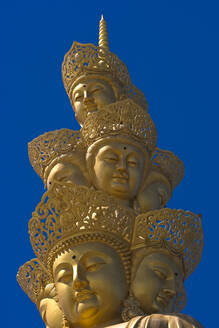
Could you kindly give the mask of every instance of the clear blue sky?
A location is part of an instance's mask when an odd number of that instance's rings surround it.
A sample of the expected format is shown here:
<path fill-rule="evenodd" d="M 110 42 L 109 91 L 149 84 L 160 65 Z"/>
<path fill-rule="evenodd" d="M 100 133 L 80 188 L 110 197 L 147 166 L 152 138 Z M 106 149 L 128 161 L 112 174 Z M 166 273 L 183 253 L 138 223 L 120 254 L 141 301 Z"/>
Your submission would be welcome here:
<path fill-rule="evenodd" d="M 1 272 L 1 300 L 4 305 L 1 327 L 44 327 L 41 319 L 35 307 L 19 287 L 15 278 L 18 267 L 33 256 L 28 237 L 28 221 L 43 192 L 43 184 L 29 164 L 27 149 L 27 142 L 47 131 L 63 128 L 77 129 L 78 127 L 61 79 L 61 65 L 64 55 L 70 48 L 73 40 L 84 43 L 89 42 L 97 44 L 99 15 L 104 14 L 108 27 L 111 51 L 116 53 L 127 65 L 134 84 L 144 92 L 149 102 L 149 111 L 158 129 L 158 147 L 176 152 L 184 162 L 186 171 L 185 177 L 173 195 L 168 207 L 186 209 L 203 214 L 203 224 L 205 235 L 205 247 L 201 264 L 186 284 L 188 295 L 188 303 L 185 312 L 200 320 L 207 327 L 218 327 L 218 242 L 219 238 L 218 195 L 218 119 L 218 82 L 219 78 L 218 61 L 219 56 L 218 41 L 219 26 L 218 21 L 218 1 L 186 0 L 103 1 L 47 0 L 30 1 L 2 0 L 0 5 L 1 57 L 1 123 L 1 215 L 3 226 L 1 230 L 2 247 Z"/>

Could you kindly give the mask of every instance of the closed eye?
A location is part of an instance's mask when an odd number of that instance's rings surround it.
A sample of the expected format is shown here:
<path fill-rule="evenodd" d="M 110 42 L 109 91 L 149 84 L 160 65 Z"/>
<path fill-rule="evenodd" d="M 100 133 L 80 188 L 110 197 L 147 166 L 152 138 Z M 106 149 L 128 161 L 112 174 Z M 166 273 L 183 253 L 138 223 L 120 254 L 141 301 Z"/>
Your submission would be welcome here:
<path fill-rule="evenodd" d="M 72 275 L 71 274 L 67 274 L 62 276 L 56 281 L 63 283 L 68 283 L 72 281 Z"/>
<path fill-rule="evenodd" d="M 98 263 L 92 264 L 86 267 L 86 270 L 89 272 L 95 272 L 99 270 L 104 264 L 107 264 L 104 262 L 100 263 Z"/>
<path fill-rule="evenodd" d="M 100 91 L 100 90 L 101 89 L 97 88 L 91 91 L 92 93 L 93 94 L 94 94 Z"/>
<path fill-rule="evenodd" d="M 167 273 L 166 275 L 163 271 L 156 269 L 152 270 L 154 271 L 156 275 L 162 279 L 166 279 L 167 277 Z"/>
<path fill-rule="evenodd" d="M 110 162 L 116 162 L 117 160 L 117 158 L 111 157 L 107 157 L 103 160 Z"/>
<path fill-rule="evenodd" d="M 131 167 L 136 167 L 138 163 L 135 161 L 128 161 L 128 165 Z"/>

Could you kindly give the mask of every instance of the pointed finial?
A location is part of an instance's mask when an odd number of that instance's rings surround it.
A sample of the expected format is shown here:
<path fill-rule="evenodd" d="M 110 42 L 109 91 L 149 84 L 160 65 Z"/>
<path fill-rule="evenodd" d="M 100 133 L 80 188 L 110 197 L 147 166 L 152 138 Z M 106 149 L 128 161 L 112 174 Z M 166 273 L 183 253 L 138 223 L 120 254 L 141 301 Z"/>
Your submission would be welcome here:
<path fill-rule="evenodd" d="M 103 15 L 101 15 L 101 19 L 99 23 L 99 47 L 105 48 L 105 49 L 109 50 L 109 45 L 107 29 L 106 21 L 104 19 Z"/>

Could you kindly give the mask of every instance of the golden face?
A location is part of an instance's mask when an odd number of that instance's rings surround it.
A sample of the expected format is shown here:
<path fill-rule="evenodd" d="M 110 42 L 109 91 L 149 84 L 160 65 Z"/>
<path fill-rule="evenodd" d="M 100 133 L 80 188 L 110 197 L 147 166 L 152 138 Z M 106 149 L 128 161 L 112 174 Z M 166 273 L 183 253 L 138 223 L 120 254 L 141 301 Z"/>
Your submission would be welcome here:
<path fill-rule="evenodd" d="M 59 304 L 68 321 L 72 323 L 74 326 L 81 327 L 94 326 L 102 323 L 115 322 L 119 320 L 123 301 L 127 295 L 128 289 L 126 282 L 125 274 L 120 257 L 112 248 L 99 242 L 89 242 L 74 247 L 69 251 L 62 254 L 55 260 L 53 267 L 53 273 Z"/>
<path fill-rule="evenodd" d="M 51 170 L 48 176 L 47 181 L 47 188 L 49 189 L 52 184 L 53 181 L 61 181 L 70 182 L 74 184 L 79 185 L 89 186 L 88 182 L 77 165 L 70 163 L 57 163 Z"/>
<path fill-rule="evenodd" d="M 138 202 L 141 209 L 141 212 L 146 212 L 150 210 L 159 209 L 163 207 L 166 203 L 166 199 L 170 198 L 169 197 L 170 191 L 171 193 L 169 186 L 166 186 L 168 185 L 161 181 L 159 182 L 155 182 L 151 184 L 147 187 L 141 192 L 139 193 L 138 198 Z"/>
<path fill-rule="evenodd" d="M 113 89 L 109 83 L 104 80 L 95 78 L 85 79 L 80 82 L 76 86 L 73 90 L 72 95 L 72 102 L 76 116 L 79 123 L 83 123 L 89 113 L 96 111 L 102 107 L 110 104 L 116 101 Z"/>
<path fill-rule="evenodd" d="M 175 261 L 169 255 L 160 253 L 151 253 L 150 255 L 146 255 L 141 262 L 138 268 L 132 284 L 132 290 L 135 296 L 140 303 L 141 307 L 145 313 L 151 314 L 152 313 L 168 313 L 172 312 L 177 292 L 177 286 L 182 283 L 183 278 L 179 267 Z"/>
<path fill-rule="evenodd" d="M 101 147 L 98 151 L 96 155 L 94 167 L 95 180 L 94 183 L 96 188 L 104 191 L 120 199 L 127 200 L 129 201 L 135 197 L 139 189 L 142 179 L 144 173 L 145 161 L 148 159 L 144 159 L 144 155 L 138 147 L 132 144 L 127 143 L 118 141 L 107 141 L 107 145 Z"/>

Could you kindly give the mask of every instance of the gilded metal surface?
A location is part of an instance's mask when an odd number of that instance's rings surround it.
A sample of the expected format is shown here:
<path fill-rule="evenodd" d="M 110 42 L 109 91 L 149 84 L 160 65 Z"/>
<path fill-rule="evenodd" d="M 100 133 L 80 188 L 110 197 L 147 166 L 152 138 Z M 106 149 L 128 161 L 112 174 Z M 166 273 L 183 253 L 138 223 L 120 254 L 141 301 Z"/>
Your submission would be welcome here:
<path fill-rule="evenodd" d="M 203 247 L 203 233 L 200 216 L 188 211 L 169 209 L 164 207 L 184 175 L 184 164 L 173 152 L 156 148 L 157 138 L 156 128 L 149 114 L 147 102 L 142 92 L 133 86 L 126 65 L 114 54 L 110 53 L 106 23 L 102 16 L 99 31 L 99 46 L 74 42 L 72 47 L 66 55 L 62 66 L 63 82 L 74 109 L 76 118 L 82 126 L 80 131 L 65 129 L 48 132 L 34 139 L 28 146 L 30 161 L 35 171 L 42 179 L 48 190 L 43 196 L 29 222 L 29 231 L 32 248 L 37 257 L 25 263 L 19 270 L 17 276 L 18 283 L 31 300 L 36 304 L 47 328 L 100 328 L 114 325 L 118 328 L 132 327 L 138 328 L 173 327 L 202 328 L 194 318 L 177 313 L 186 305 L 186 294 L 183 282 L 196 268 L 201 258 Z"/>

